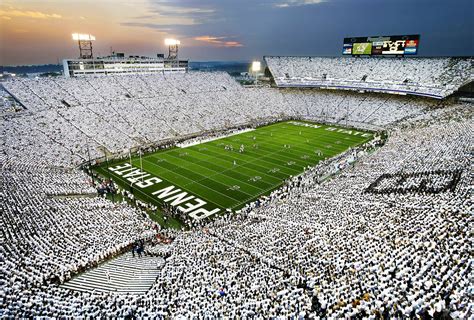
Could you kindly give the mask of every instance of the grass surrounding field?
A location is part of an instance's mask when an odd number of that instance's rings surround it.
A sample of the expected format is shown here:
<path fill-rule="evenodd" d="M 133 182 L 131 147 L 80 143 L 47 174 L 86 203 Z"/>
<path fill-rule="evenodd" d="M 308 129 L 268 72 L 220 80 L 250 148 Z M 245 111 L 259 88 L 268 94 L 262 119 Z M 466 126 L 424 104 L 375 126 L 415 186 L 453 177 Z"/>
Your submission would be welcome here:
<path fill-rule="evenodd" d="M 184 148 L 175 148 L 142 156 L 142 165 L 138 157 L 132 158 L 132 165 L 137 169 L 142 168 L 149 175 L 144 180 L 152 176 L 160 178 L 162 182 L 146 188 L 130 187 L 131 183 L 124 176 L 110 170 L 104 165 L 94 169 L 105 176 L 109 176 L 123 188 L 133 191 L 136 198 L 159 205 L 167 198 L 160 198 L 152 193 L 172 185 L 208 203 L 202 207 L 208 210 L 220 208 L 223 213 L 227 208 L 237 210 L 247 203 L 269 193 L 280 186 L 288 178 L 302 173 L 307 166 L 313 166 L 323 159 L 332 157 L 345 151 L 350 148 L 372 139 L 371 133 L 300 121 L 286 121 L 262 127 L 255 130 Z M 165 225 L 178 226 L 180 221 L 165 221 L 158 215 L 155 220 Z M 130 162 L 127 160 L 109 165 L 109 168 Z M 243 144 L 244 152 L 238 152 Z M 233 150 L 228 150 L 231 145 Z"/>

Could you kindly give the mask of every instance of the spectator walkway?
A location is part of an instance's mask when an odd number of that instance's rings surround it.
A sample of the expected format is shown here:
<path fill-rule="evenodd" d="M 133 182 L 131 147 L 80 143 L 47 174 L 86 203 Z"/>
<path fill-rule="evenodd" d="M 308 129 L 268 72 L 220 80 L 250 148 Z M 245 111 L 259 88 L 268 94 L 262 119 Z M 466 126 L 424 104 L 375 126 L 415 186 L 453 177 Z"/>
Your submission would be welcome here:
<path fill-rule="evenodd" d="M 109 292 L 139 294 L 145 294 L 150 288 L 156 280 L 161 268 L 164 263 L 164 259 L 160 257 L 142 256 L 140 259 L 136 254 L 134 259 L 129 251 L 122 255 L 83 273 L 62 284 L 60 287 L 83 292 Z"/>

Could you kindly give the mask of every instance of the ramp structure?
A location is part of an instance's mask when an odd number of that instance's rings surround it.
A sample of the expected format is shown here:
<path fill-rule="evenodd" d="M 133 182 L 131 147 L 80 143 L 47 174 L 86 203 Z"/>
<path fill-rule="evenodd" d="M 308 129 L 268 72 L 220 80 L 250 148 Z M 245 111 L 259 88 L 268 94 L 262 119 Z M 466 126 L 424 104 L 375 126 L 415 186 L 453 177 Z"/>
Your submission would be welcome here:
<path fill-rule="evenodd" d="M 164 263 L 164 259 L 160 257 L 143 256 L 139 257 L 128 252 L 114 259 L 87 271 L 75 277 L 60 286 L 63 288 L 84 292 L 114 292 L 123 294 L 127 293 L 134 294 L 144 294 L 149 290 L 155 281 L 159 273 L 161 267 Z"/>

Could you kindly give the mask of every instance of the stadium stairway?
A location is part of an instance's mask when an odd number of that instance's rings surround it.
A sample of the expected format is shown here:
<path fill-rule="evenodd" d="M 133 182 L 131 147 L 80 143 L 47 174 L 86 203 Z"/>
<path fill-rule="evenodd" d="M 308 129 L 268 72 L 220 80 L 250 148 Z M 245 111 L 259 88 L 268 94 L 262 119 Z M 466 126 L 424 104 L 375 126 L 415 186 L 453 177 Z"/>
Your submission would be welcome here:
<path fill-rule="evenodd" d="M 62 288 L 78 291 L 87 292 L 96 292 L 143 294 L 147 292 L 156 280 L 161 267 L 164 263 L 164 259 L 160 257 L 143 256 L 139 257 L 128 252 L 110 261 L 106 262 L 75 277 L 60 286 Z"/>

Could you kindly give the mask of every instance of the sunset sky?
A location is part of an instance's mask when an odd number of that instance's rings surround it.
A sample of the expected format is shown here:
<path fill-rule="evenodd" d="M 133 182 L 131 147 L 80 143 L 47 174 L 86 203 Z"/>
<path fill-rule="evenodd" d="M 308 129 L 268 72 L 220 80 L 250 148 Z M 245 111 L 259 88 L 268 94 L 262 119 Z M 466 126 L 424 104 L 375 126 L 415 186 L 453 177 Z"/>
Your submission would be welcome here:
<path fill-rule="evenodd" d="M 181 40 L 180 56 L 195 61 L 224 60 L 248 60 L 260 58 L 264 55 L 341 55 L 343 37 L 400 34 L 421 34 L 419 55 L 474 55 L 474 9 L 472 0 L 251 0 L 128 0 L 0 0 L 0 65 L 55 63 L 65 57 L 77 57 L 79 51 L 70 36 L 74 32 L 93 34 L 98 39 L 94 44 L 94 55 L 107 55 L 112 50 L 128 54 L 153 55 L 167 51 L 162 41 L 167 37 L 175 37 Z"/>

